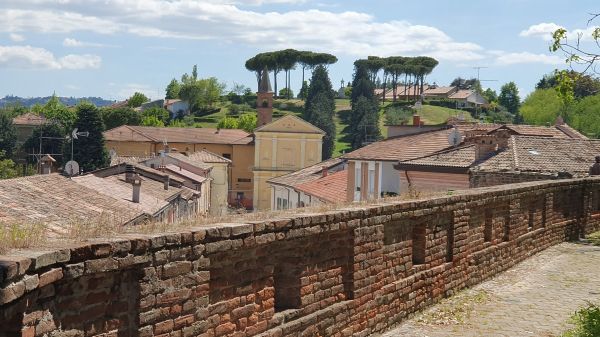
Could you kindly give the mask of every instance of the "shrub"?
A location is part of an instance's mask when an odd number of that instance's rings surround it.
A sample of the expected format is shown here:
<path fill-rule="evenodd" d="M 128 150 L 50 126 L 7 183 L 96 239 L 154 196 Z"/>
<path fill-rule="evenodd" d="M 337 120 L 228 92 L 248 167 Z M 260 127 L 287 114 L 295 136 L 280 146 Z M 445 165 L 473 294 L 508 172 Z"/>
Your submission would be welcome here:
<path fill-rule="evenodd" d="M 574 326 L 574 327 L 563 334 L 563 337 L 593 337 L 600 336 L 600 307 L 592 303 L 588 302 L 587 306 L 577 311 L 571 316 L 570 321 Z"/>

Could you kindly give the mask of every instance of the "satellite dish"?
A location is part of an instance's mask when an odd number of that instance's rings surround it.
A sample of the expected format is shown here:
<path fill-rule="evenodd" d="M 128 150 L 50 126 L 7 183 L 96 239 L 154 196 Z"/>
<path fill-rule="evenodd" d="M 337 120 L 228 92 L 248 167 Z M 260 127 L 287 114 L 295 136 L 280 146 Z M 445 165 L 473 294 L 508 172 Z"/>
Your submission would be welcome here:
<path fill-rule="evenodd" d="M 451 146 L 458 146 L 462 141 L 462 136 L 460 132 L 456 128 L 452 130 L 448 137 L 448 141 Z"/>
<path fill-rule="evenodd" d="M 79 166 L 77 162 L 72 160 L 70 160 L 65 164 L 65 168 L 64 169 L 66 173 L 70 176 L 71 176 L 75 175 L 79 173 Z"/>

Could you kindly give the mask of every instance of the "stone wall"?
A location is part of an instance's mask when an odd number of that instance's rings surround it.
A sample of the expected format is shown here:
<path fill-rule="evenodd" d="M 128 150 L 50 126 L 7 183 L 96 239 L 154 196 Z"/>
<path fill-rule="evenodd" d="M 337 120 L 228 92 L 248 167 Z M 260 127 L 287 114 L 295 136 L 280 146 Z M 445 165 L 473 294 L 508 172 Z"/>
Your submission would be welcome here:
<path fill-rule="evenodd" d="M 320 214 L 303 214 L 242 224 L 222 224 L 157 235 L 137 235 L 45 251 L 24 251 L 0 258 L 0 336 L 208 336 L 365 336 L 388 328 L 411 313 L 454 293 L 461 288 L 478 283 L 554 244 L 577 237 L 579 232 L 600 229 L 600 179 L 537 182 L 470 190 L 465 194 L 421 201 L 390 203 L 338 210 Z"/>

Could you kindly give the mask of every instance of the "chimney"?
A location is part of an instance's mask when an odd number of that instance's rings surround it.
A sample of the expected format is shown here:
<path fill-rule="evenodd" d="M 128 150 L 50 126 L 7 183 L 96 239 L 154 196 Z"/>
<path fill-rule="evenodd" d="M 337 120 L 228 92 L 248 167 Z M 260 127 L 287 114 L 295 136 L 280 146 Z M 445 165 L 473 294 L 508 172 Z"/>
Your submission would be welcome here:
<path fill-rule="evenodd" d="M 328 167 L 326 166 L 322 166 L 322 177 L 327 177 L 328 175 Z"/>
<path fill-rule="evenodd" d="M 133 191 L 132 192 L 132 202 L 137 203 L 141 202 L 140 201 L 141 181 L 141 179 L 138 175 L 134 173 L 131 179 L 133 180 L 131 182 Z"/>
<path fill-rule="evenodd" d="M 170 180 L 170 176 L 168 175 L 166 175 L 164 181 L 164 190 L 168 190 L 169 188 Z"/>
<path fill-rule="evenodd" d="M 125 181 L 128 183 L 132 183 L 135 175 L 135 166 L 130 164 L 126 164 L 125 169 Z"/>
<path fill-rule="evenodd" d="M 418 114 L 414 114 L 413 117 L 413 126 L 419 127 L 423 125 L 421 123 L 420 116 Z"/>
<path fill-rule="evenodd" d="M 472 138 L 472 140 L 467 142 L 475 144 L 476 160 L 480 160 L 490 156 L 494 152 L 502 150 L 508 147 L 508 140 L 511 136 L 509 130 L 499 130 L 492 134 L 484 135 L 478 135 Z"/>

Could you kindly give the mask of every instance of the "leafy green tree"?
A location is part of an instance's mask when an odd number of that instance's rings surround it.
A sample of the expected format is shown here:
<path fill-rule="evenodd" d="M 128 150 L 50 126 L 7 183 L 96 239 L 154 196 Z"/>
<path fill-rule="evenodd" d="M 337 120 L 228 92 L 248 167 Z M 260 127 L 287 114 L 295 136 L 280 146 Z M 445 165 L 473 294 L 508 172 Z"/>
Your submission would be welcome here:
<path fill-rule="evenodd" d="M 557 117 L 560 113 L 562 108 L 562 103 L 555 89 L 538 89 L 527 96 L 520 109 L 520 112 L 526 124 L 541 125 L 548 123 L 554 124 Z"/>
<path fill-rule="evenodd" d="M 149 117 L 153 117 L 162 122 L 164 126 L 165 125 L 169 123 L 168 122 L 170 117 L 169 111 L 165 109 L 158 107 L 154 106 L 144 110 L 141 112 L 141 116 L 142 120 L 145 118 Z"/>
<path fill-rule="evenodd" d="M 238 129 L 238 121 L 236 118 L 230 117 L 224 117 L 224 118 L 220 120 L 217 126 L 218 128 L 225 129 Z"/>
<path fill-rule="evenodd" d="M 168 127 L 173 127 L 182 128 L 189 127 L 185 122 L 181 120 L 173 119 L 173 121 L 172 119 L 168 125 Z"/>
<path fill-rule="evenodd" d="M 279 91 L 279 96 L 289 98 L 294 97 L 293 92 L 291 88 L 284 88 Z"/>
<path fill-rule="evenodd" d="M 197 71 L 195 65 L 191 76 L 184 74 L 182 77 L 182 84 L 179 93 L 180 98 L 189 102 L 191 111 L 201 113 L 213 107 L 219 100 L 225 89 L 225 84 L 221 83 L 215 78 L 213 77 L 205 79 L 197 79 Z"/>
<path fill-rule="evenodd" d="M 74 159 L 78 162 L 81 169 L 86 172 L 105 167 L 110 164 L 108 154 L 105 148 L 103 133 L 104 127 L 99 109 L 91 103 L 85 102 L 77 104 L 77 119 L 74 126 L 81 132 L 89 132 L 89 137 L 79 137 L 74 144 Z"/>
<path fill-rule="evenodd" d="M 455 86 L 459 88 L 459 89 L 468 90 L 474 90 L 480 93 L 481 94 L 483 94 L 483 92 L 480 81 L 476 78 L 466 79 L 460 77 L 456 77 L 451 83 L 450 86 Z"/>
<path fill-rule="evenodd" d="M 569 123 L 578 130 L 586 134 L 597 138 L 600 137 L 600 115 L 598 112 L 598 108 L 600 105 L 600 94 L 589 96 L 581 100 L 575 104 L 571 113 L 570 114 Z"/>
<path fill-rule="evenodd" d="M 300 90 L 298 94 L 298 98 L 304 100 L 306 100 L 308 92 L 308 85 L 307 81 L 304 81 Z"/>
<path fill-rule="evenodd" d="M 149 101 L 149 98 L 142 93 L 139 92 L 135 92 L 128 100 L 128 106 L 132 108 L 140 107 L 142 104 Z"/>
<path fill-rule="evenodd" d="M 13 160 L 9 159 L 3 151 L 0 151 L 0 179 L 7 179 L 14 178 L 19 176 L 19 171 L 18 166 Z"/>
<path fill-rule="evenodd" d="M 180 83 L 174 78 L 173 78 L 166 88 L 166 93 L 165 98 L 168 99 L 175 99 L 179 97 L 180 87 Z"/>
<path fill-rule="evenodd" d="M 105 108 L 101 109 L 102 117 L 105 126 L 107 130 L 123 125 L 140 125 L 142 117 L 140 113 L 136 111 L 131 108 L 125 107 L 120 108 Z"/>
<path fill-rule="evenodd" d="M 588 74 L 583 74 L 573 70 L 561 71 L 556 70 L 551 73 L 544 75 L 536 85 L 536 89 L 543 89 L 556 88 L 559 84 L 559 79 L 563 76 L 568 76 L 573 82 L 573 92 L 575 99 L 580 99 L 600 93 L 600 79 L 599 79 Z"/>
<path fill-rule="evenodd" d="M 257 125 L 257 116 L 254 114 L 243 114 L 238 118 L 237 123 L 237 128 L 242 129 L 245 131 L 250 133 L 253 132 Z"/>
<path fill-rule="evenodd" d="M 154 115 L 147 115 L 149 116 L 144 116 L 141 121 L 141 125 L 143 126 L 160 127 L 164 127 L 165 125 L 165 123 L 159 119 Z"/>
<path fill-rule="evenodd" d="M 56 94 L 53 94 L 49 101 L 42 107 L 42 114 L 48 119 L 60 123 L 66 131 L 67 130 L 72 129 L 73 124 L 76 119 L 76 112 L 72 109 L 70 109 L 61 103 Z"/>
<path fill-rule="evenodd" d="M 498 96 L 495 90 L 491 89 L 492 88 L 487 88 L 482 94 L 482 96 L 490 103 L 499 101 L 498 100 Z"/>
<path fill-rule="evenodd" d="M 519 110 L 520 104 L 520 100 L 518 88 L 514 82 L 510 82 L 503 85 L 499 94 L 498 99 L 499 104 L 506 108 L 508 112 L 514 115 L 517 115 Z"/>
<path fill-rule="evenodd" d="M 13 155 L 17 139 L 17 135 L 16 130 L 13 124 L 12 119 L 8 114 L 2 113 L 0 116 L 0 152 L 5 153 L 3 154 L 9 158 Z"/>
<path fill-rule="evenodd" d="M 51 154 L 56 161 L 58 165 L 61 165 L 70 159 L 70 143 L 68 149 L 68 156 L 65 158 L 66 142 L 66 135 L 71 132 L 66 132 L 63 127 L 57 123 L 49 123 L 35 128 L 32 133 L 21 146 L 21 151 L 30 154 L 36 153 L 47 154 Z M 28 155 L 27 162 L 31 164 L 36 163 L 36 158 Z M 40 136 L 49 137 L 42 140 L 40 150 Z"/>

